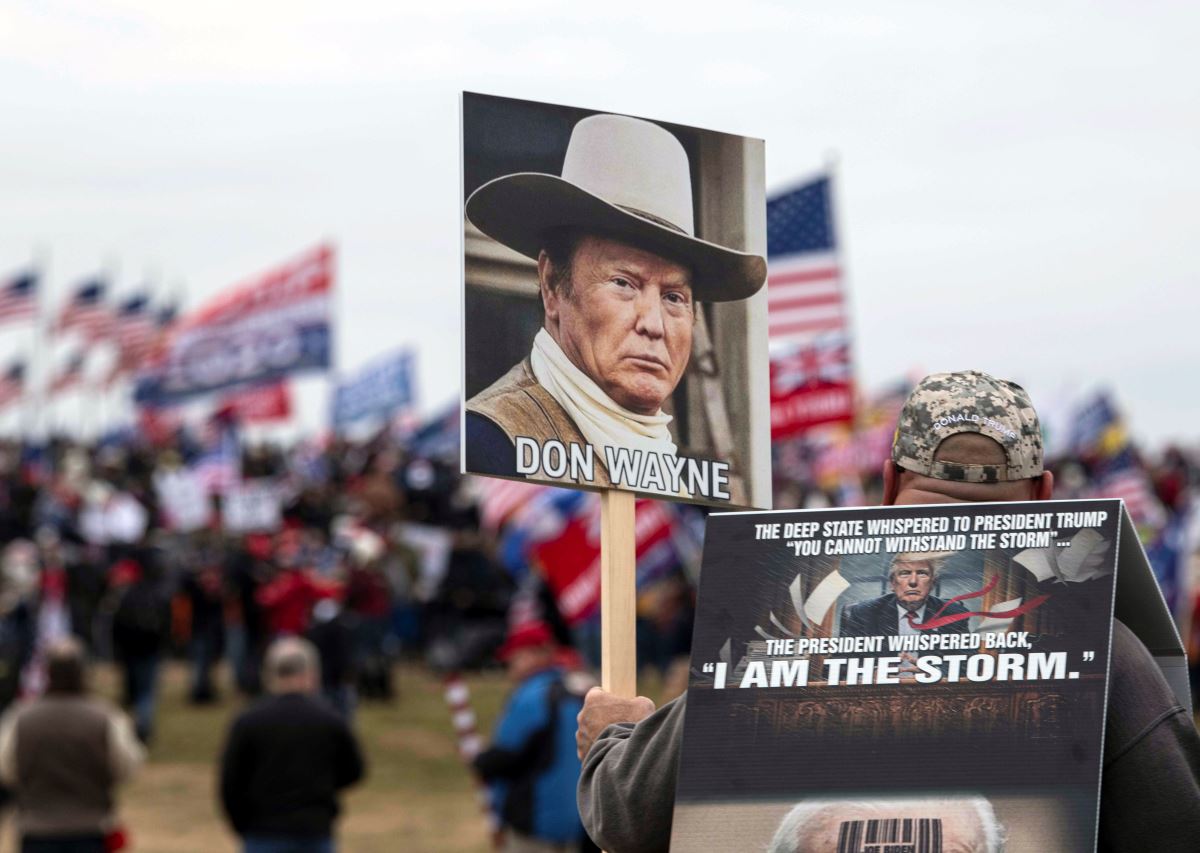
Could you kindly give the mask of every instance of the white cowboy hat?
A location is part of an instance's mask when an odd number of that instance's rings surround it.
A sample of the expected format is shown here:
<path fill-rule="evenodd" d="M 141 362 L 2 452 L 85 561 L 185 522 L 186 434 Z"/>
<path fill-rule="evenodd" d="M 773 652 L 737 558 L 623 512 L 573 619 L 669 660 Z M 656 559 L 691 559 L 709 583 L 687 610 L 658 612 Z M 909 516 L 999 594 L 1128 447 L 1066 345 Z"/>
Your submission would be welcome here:
<path fill-rule="evenodd" d="M 587 117 L 574 125 L 560 176 L 541 173 L 517 173 L 496 178 L 476 189 L 466 201 L 466 216 L 480 231 L 524 255 L 536 259 L 550 230 L 571 226 L 629 240 L 636 245 L 686 263 L 693 269 L 693 293 L 698 300 L 712 302 L 744 299 L 756 293 L 766 281 L 766 260 L 759 255 L 737 251 L 695 237 L 690 169 L 687 153 L 673 134 L 654 123 L 625 116 L 603 114 Z"/>

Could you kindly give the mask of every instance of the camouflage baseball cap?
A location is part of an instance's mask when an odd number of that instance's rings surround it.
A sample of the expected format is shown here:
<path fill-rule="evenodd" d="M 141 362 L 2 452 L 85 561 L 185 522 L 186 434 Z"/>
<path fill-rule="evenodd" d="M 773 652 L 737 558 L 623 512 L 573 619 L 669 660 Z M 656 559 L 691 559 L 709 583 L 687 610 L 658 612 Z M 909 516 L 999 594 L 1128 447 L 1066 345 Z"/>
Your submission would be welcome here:
<path fill-rule="evenodd" d="M 1026 391 L 1014 382 L 997 379 L 978 370 L 928 375 L 911 392 L 900 414 L 893 442 L 892 457 L 895 464 L 909 471 L 938 479 L 982 483 L 1019 480 L 1039 476 L 1043 471 L 1043 442 L 1037 414 Z M 1007 459 L 1005 466 L 935 461 L 934 456 L 938 445 L 949 436 L 963 432 L 975 432 L 993 439 L 1004 449 Z"/>

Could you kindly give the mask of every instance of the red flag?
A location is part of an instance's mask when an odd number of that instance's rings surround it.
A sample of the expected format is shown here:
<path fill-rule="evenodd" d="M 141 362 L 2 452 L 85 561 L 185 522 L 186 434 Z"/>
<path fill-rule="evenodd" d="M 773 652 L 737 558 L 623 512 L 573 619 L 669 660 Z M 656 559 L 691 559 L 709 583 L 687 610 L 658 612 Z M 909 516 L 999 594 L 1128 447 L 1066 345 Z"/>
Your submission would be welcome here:
<path fill-rule="evenodd" d="M 561 614 L 568 625 L 573 626 L 591 617 L 598 610 L 600 595 L 600 553 L 599 500 L 588 501 L 584 511 L 570 520 L 559 537 L 536 546 L 533 551 L 534 557 L 541 566 Z M 639 577 L 660 564 L 657 553 L 671 545 L 672 515 L 660 502 L 645 499 L 636 501 L 635 540 Z"/>
<path fill-rule="evenodd" d="M 292 406 L 290 387 L 287 382 L 276 382 L 237 390 L 223 397 L 217 407 L 217 411 L 243 423 L 264 423 L 285 420 L 291 416 Z"/>

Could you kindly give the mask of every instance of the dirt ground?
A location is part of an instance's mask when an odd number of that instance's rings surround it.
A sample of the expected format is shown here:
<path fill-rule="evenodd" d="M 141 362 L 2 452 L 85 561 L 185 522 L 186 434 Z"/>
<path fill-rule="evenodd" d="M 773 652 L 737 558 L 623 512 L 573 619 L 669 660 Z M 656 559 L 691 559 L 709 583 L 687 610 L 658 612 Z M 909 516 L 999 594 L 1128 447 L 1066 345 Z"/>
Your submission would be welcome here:
<path fill-rule="evenodd" d="M 461 763 L 439 680 L 420 667 L 397 669 L 399 696 L 392 704 L 363 704 L 355 722 L 369 765 L 368 779 L 346 797 L 338 834 L 342 853 L 391 853 L 395 851 L 477 853 L 489 850 L 487 826 L 472 779 Z M 186 703 L 187 676 L 184 666 L 172 663 L 164 671 L 156 737 L 148 761 L 134 781 L 120 792 L 120 810 L 137 853 L 236 853 L 236 840 L 220 816 L 216 798 L 216 762 L 230 718 L 242 705 L 225 683 L 223 703 L 196 709 Z M 481 733 L 489 733 L 508 687 L 500 673 L 491 673 L 468 678 Z M 96 683 L 101 693 L 114 695 L 115 676 L 109 669 L 96 672 Z M 0 853 L 11 853 L 16 849 L 10 820 L 6 822 Z"/>

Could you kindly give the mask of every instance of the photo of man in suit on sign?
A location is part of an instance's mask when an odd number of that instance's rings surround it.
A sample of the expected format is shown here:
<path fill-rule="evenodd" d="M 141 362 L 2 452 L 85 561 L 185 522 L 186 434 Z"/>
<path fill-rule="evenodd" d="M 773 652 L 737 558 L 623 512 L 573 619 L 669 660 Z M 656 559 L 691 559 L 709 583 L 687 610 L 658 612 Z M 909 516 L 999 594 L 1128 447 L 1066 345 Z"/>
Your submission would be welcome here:
<path fill-rule="evenodd" d="M 892 559 L 888 574 L 888 581 L 892 591 L 877 598 L 845 607 L 841 613 L 840 635 L 848 637 L 959 633 L 968 631 L 968 620 L 963 619 L 934 627 L 921 627 L 925 622 L 937 616 L 947 616 L 967 612 L 961 604 L 953 603 L 947 606 L 945 601 L 931 594 L 937 583 L 938 575 L 942 565 L 951 552 L 933 552 L 929 553 L 900 553 Z"/>

